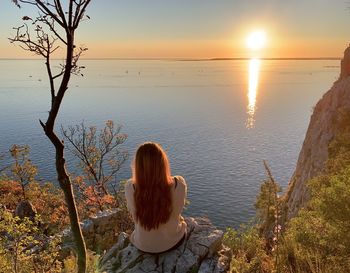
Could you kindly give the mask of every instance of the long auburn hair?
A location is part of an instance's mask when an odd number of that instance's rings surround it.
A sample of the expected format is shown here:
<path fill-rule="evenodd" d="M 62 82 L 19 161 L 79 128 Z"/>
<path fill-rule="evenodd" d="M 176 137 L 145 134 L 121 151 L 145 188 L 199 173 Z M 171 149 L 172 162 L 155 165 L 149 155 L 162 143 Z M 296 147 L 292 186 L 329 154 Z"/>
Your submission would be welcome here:
<path fill-rule="evenodd" d="M 136 211 L 136 219 L 144 229 L 149 230 L 158 228 L 160 224 L 166 223 L 169 220 L 172 209 L 171 182 L 170 167 L 167 155 L 159 144 L 151 142 L 146 142 L 139 147 L 136 153 L 133 166 L 133 180 L 135 184 L 135 189 L 134 196 Z"/>

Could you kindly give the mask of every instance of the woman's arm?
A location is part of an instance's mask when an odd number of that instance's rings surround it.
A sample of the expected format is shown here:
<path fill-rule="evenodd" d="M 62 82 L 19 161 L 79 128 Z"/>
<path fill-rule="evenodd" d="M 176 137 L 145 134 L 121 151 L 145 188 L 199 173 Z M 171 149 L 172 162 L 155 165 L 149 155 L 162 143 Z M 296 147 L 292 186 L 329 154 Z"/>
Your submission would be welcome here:
<path fill-rule="evenodd" d="M 174 190 L 176 191 L 175 198 L 175 213 L 177 214 L 181 214 L 186 203 L 187 197 L 187 185 L 185 179 L 181 176 L 177 176 L 177 178 L 178 184 L 176 189 Z"/>
<path fill-rule="evenodd" d="M 127 208 L 131 215 L 134 222 L 135 222 L 135 214 L 134 197 L 134 190 L 133 185 L 131 181 L 132 180 L 128 180 L 126 184 L 125 185 L 125 195 Z"/>

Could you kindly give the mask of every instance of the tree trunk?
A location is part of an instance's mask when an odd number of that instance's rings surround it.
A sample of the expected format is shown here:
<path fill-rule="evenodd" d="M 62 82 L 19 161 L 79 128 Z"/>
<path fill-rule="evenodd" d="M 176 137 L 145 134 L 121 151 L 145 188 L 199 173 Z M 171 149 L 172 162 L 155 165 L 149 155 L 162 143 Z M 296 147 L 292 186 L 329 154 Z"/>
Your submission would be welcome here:
<path fill-rule="evenodd" d="M 63 143 L 54 132 L 54 127 L 56 118 L 65 93 L 67 89 L 71 74 L 73 57 L 74 45 L 74 32 L 67 33 L 67 48 L 66 65 L 65 70 L 61 84 L 57 94 L 54 98 L 53 102 L 46 124 L 40 122 L 47 136 L 55 147 L 56 155 L 56 169 L 59 183 L 61 188 L 64 193 L 69 215 L 71 230 L 75 241 L 78 261 L 78 273 L 86 273 L 86 248 L 83 236 L 79 222 L 79 218 L 74 196 L 72 184 L 69 176 L 65 168 L 64 147 Z"/>
<path fill-rule="evenodd" d="M 79 219 L 76 205 L 72 185 L 69 177 L 65 177 L 65 181 L 60 182 L 61 187 L 64 193 L 66 202 L 68 209 L 71 227 L 72 233 L 75 239 L 76 247 L 78 262 L 78 273 L 86 273 L 86 246 L 84 241 L 83 236 L 79 222 L 78 218 Z"/>
<path fill-rule="evenodd" d="M 86 247 L 80 225 L 79 218 L 74 196 L 72 184 L 69 176 L 67 172 L 65 167 L 64 148 L 64 144 L 57 136 L 53 131 L 48 131 L 46 125 L 42 125 L 46 135 L 55 146 L 56 154 L 56 169 L 58 177 L 59 184 L 61 188 L 64 193 L 69 215 L 71 230 L 76 244 L 76 248 L 78 261 L 78 273 L 86 273 Z"/>

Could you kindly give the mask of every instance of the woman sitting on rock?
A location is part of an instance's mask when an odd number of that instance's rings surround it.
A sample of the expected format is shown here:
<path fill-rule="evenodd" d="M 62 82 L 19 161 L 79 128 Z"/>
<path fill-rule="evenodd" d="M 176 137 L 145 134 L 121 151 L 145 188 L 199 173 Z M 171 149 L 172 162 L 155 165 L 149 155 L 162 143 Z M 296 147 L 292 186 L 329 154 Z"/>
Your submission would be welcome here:
<path fill-rule="evenodd" d="M 136 248 L 142 251 L 150 253 L 159 253 L 171 250 L 176 248 L 184 241 L 186 234 L 186 223 L 181 215 L 185 202 L 187 191 L 186 183 L 183 177 L 179 176 L 171 177 L 169 162 L 166 154 L 159 144 L 150 142 L 146 142 L 138 148 L 132 167 L 133 177 L 127 182 L 125 190 L 127 205 L 129 211 L 135 224 L 135 229 L 130 236 L 130 240 Z"/>

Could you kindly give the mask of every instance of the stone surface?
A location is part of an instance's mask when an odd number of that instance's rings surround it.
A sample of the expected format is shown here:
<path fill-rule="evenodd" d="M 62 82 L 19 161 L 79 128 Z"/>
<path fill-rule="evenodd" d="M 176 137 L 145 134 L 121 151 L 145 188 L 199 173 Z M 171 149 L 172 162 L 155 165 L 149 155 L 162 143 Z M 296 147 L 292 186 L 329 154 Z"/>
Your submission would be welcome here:
<path fill-rule="evenodd" d="M 124 221 L 125 214 L 122 210 L 116 209 L 101 212 L 89 219 L 85 220 L 81 223 L 81 226 L 85 241 L 88 249 L 101 253 L 102 251 L 110 249 L 115 243 L 118 239 L 119 233 L 121 232 L 120 227 L 120 223 Z M 63 232 L 62 240 L 63 242 L 63 251 L 65 252 L 75 246 L 72 235 L 70 229 L 68 229 Z"/>
<path fill-rule="evenodd" d="M 118 273 L 125 272 L 135 272 L 171 273 L 175 272 L 179 273 L 196 272 L 207 273 L 211 272 L 220 273 L 227 272 L 229 263 L 229 258 L 224 255 L 224 249 L 222 245 L 223 231 L 216 229 L 207 218 L 186 218 L 187 226 L 187 236 L 183 243 L 176 249 L 159 255 L 153 255 L 142 252 L 135 248 L 128 240 L 125 233 L 120 234 L 118 242 L 107 252 L 102 256 L 100 265 L 102 272 L 114 272 Z"/>
<path fill-rule="evenodd" d="M 344 52 L 344 56 L 342 60 L 341 61 L 341 67 L 340 80 L 343 79 L 347 78 L 350 74 L 350 45 L 349 45 Z"/>
<path fill-rule="evenodd" d="M 335 135 L 339 132 L 342 115 L 343 111 L 350 111 L 350 47 L 346 49 L 344 58 L 342 61 L 342 69 L 340 79 L 336 81 L 332 87 L 318 102 L 314 109 L 298 160 L 296 169 L 290 181 L 286 195 L 287 215 L 287 220 L 295 216 L 299 209 L 304 206 L 310 197 L 306 186 L 306 182 L 320 173 L 324 166 L 328 158 L 328 147 Z"/>

